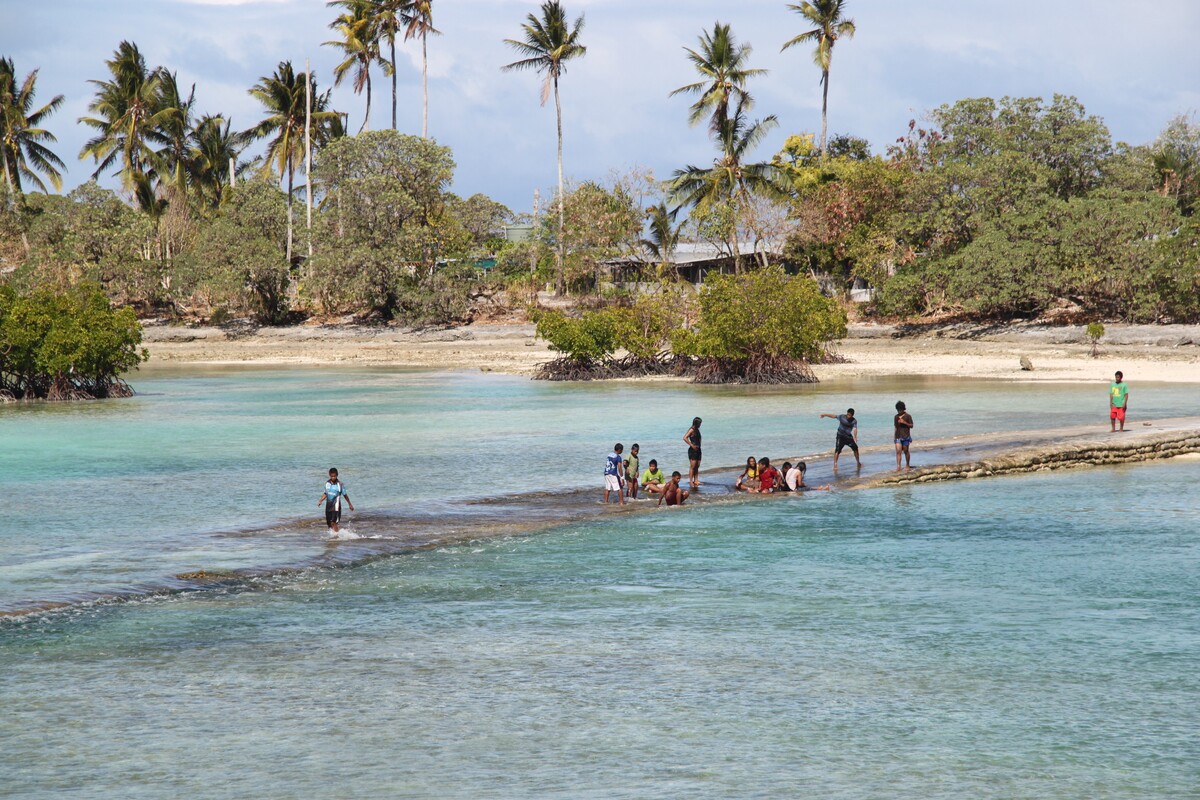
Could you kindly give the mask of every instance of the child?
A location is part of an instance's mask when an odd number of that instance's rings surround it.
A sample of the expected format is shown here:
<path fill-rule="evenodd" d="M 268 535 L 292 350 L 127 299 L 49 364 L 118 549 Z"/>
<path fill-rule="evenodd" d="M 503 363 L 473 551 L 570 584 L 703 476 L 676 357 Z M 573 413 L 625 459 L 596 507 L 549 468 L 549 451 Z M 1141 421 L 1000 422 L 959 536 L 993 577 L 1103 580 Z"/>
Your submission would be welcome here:
<path fill-rule="evenodd" d="M 750 482 L 758 479 L 758 465 L 755 457 L 752 456 L 747 458 L 746 466 L 744 470 L 738 478 L 735 484 L 735 490 L 754 491 Z"/>
<path fill-rule="evenodd" d="M 637 499 L 639 485 L 638 480 L 639 461 L 638 457 L 639 449 L 639 444 L 635 443 L 631 447 L 629 457 L 624 462 L 626 493 L 630 498 Z"/>
<path fill-rule="evenodd" d="M 317 503 L 318 508 L 323 502 L 325 506 L 325 514 L 328 527 L 334 534 L 338 534 L 341 512 L 341 503 L 343 498 L 350 510 L 355 511 L 350 499 L 346 487 L 339 481 L 337 468 L 330 468 L 328 472 L 329 478 L 324 491 Z"/>
<path fill-rule="evenodd" d="M 696 490 L 700 484 L 699 477 L 699 471 L 702 458 L 702 435 L 700 429 L 702 422 L 701 417 L 694 417 L 692 425 L 684 435 L 683 440 L 688 446 L 689 474 L 691 489 Z"/>
<path fill-rule="evenodd" d="M 859 457 L 859 450 L 857 442 L 858 426 L 854 409 L 850 407 L 845 414 L 839 415 L 822 413 L 819 417 L 837 420 L 839 426 L 836 437 L 833 464 L 833 470 L 837 469 L 838 459 L 843 448 L 848 447 L 852 450 L 856 461 L 857 468 L 861 469 L 862 463 Z"/>
<path fill-rule="evenodd" d="M 621 457 L 624 446 L 620 443 L 616 443 L 612 453 L 607 456 L 604 471 L 604 503 L 608 505 L 610 493 L 615 492 L 621 505 L 625 504 L 622 482 L 623 465 Z"/>
<path fill-rule="evenodd" d="M 776 482 L 780 474 L 778 470 L 771 466 L 769 459 L 764 457 L 758 461 L 760 485 L 758 493 L 770 493 L 774 491 L 776 486 Z"/>
<path fill-rule="evenodd" d="M 1129 393 L 1128 388 L 1123 379 L 1122 371 L 1116 371 L 1114 380 L 1110 385 L 1110 423 L 1112 432 L 1117 432 L 1118 421 L 1123 433 L 1125 424 L 1128 407 Z"/>
<path fill-rule="evenodd" d="M 802 461 L 785 471 L 785 483 L 792 492 L 799 491 L 805 488 L 804 478 L 806 471 L 806 463 Z"/>
<path fill-rule="evenodd" d="M 650 493 L 661 493 L 664 488 L 665 478 L 663 473 L 658 467 L 657 461 L 653 459 L 648 462 L 648 469 L 644 471 L 641 477 L 641 488 Z"/>
<path fill-rule="evenodd" d="M 901 469 L 902 455 L 905 468 L 911 469 L 910 445 L 912 441 L 911 430 L 914 426 L 913 418 L 906 411 L 906 404 L 902 401 L 897 401 L 895 406 L 897 413 L 894 418 L 894 433 L 897 463 L 897 470 Z"/>
<path fill-rule="evenodd" d="M 660 507 L 665 499 L 667 506 L 683 505 L 686 500 L 690 495 L 689 491 L 682 489 L 679 484 L 682 477 L 680 472 L 676 471 L 672 473 L 671 478 L 664 487 L 657 505 Z"/>
<path fill-rule="evenodd" d="M 788 473 L 792 470 L 792 463 L 785 461 L 779 471 L 780 475 L 776 483 L 776 489 L 779 491 L 792 491 L 792 488 L 787 484 L 786 477 Z"/>

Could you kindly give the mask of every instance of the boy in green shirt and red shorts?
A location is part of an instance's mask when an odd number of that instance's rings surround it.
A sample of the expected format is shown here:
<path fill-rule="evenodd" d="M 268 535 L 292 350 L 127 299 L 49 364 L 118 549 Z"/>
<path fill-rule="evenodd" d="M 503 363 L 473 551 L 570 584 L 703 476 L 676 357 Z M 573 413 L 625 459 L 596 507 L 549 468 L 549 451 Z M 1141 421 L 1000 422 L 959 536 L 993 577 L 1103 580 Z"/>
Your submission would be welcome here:
<path fill-rule="evenodd" d="M 1127 385 L 1123 382 L 1123 373 L 1118 370 L 1115 374 L 1115 379 L 1110 385 L 1110 420 L 1112 432 L 1117 432 L 1118 421 L 1120 426 L 1119 430 L 1123 432 L 1128 407 L 1129 393 Z"/>

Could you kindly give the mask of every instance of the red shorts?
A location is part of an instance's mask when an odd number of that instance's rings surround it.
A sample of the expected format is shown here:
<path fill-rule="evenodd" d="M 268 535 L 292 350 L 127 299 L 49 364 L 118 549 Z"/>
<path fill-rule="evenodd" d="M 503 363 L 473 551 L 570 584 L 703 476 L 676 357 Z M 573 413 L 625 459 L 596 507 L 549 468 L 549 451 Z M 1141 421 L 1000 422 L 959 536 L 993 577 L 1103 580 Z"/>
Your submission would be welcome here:
<path fill-rule="evenodd" d="M 1123 407 L 1110 406 L 1110 419 L 1117 421 L 1124 422 L 1126 409 Z"/>

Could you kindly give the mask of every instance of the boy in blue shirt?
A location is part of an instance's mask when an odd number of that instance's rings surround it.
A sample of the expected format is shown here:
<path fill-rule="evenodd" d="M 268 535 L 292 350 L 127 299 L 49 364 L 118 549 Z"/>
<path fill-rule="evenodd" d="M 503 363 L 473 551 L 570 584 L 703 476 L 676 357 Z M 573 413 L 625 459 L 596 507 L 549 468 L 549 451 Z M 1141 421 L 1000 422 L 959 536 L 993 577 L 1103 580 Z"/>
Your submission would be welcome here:
<path fill-rule="evenodd" d="M 624 468 L 622 457 L 623 447 L 622 443 L 616 443 L 613 452 L 607 456 L 604 471 L 604 503 L 608 505 L 610 492 L 615 492 L 621 505 L 625 505 L 624 493 L 622 483 Z"/>
<path fill-rule="evenodd" d="M 329 479 L 325 486 L 324 492 L 317 503 L 318 507 L 325 502 L 325 512 L 327 525 L 333 533 L 338 534 L 341 512 L 341 504 L 343 500 L 352 512 L 354 508 L 350 501 L 346 487 L 339 481 L 337 468 L 329 468 Z"/>

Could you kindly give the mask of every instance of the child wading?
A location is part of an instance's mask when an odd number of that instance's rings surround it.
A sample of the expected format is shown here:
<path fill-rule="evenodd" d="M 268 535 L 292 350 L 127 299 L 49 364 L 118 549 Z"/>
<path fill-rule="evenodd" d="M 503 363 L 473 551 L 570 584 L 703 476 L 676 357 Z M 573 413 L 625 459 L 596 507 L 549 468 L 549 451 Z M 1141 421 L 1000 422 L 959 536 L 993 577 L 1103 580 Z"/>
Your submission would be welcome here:
<path fill-rule="evenodd" d="M 914 426 L 913 418 L 906 410 L 906 404 L 902 401 L 898 401 L 895 406 L 897 413 L 894 418 L 894 435 L 897 463 L 897 470 L 901 469 L 902 456 L 905 468 L 911 468 L 910 446 L 912 441 L 911 430 Z"/>
<path fill-rule="evenodd" d="M 624 461 L 624 479 L 626 490 L 626 495 L 633 499 L 637 499 L 639 484 L 639 471 L 640 465 L 638 456 L 640 448 L 639 444 L 635 443 L 631 446 L 629 455 Z"/>
<path fill-rule="evenodd" d="M 350 500 L 346 486 L 339 481 L 337 468 L 329 468 L 329 477 L 323 493 L 317 503 L 318 507 L 323 503 L 325 504 L 325 514 L 328 527 L 334 534 L 338 533 L 341 514 L 341 505 L 343 500 L 352 512 L 354 508 Z"/>
<path fill-rule="evenodd" d="M 855 412 L 853 408 L 849 408 L 845 414 L 839 415 L 822 413 L 819 417 L 837 420 L 839 428 L 836 435 L 833 467 L 836 471 L 841 451 L 847 446 L 852 450 L 858 468 L 861 469 L 862 463 L 859 457 L 859 450 L 857 442 L 858 424 L 854 416 Z"/>

